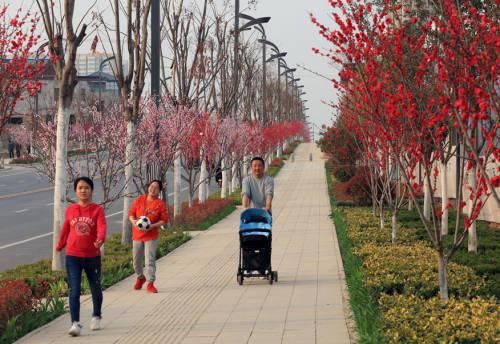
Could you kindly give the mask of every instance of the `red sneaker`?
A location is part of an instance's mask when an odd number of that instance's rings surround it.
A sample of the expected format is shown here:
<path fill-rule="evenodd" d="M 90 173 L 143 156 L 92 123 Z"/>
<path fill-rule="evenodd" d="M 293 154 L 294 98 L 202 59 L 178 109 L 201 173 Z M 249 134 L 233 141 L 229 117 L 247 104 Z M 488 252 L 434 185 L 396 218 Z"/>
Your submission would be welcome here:
<path fill-rule="evenodd" d="M 139 276 L 141 277 L 138 277 L 135 283 L 134 288 L 136 290 L 140 290 L 145 282 L 146 282 L 146 278 L 143 276 Z"/>
<path fill-rule="evenodd" d="M 158 293 L 158 291 L 155 287 L 153 283 L 154 282 L 149 282 L 147 286 L 147 291 L 150 293 Z"/>

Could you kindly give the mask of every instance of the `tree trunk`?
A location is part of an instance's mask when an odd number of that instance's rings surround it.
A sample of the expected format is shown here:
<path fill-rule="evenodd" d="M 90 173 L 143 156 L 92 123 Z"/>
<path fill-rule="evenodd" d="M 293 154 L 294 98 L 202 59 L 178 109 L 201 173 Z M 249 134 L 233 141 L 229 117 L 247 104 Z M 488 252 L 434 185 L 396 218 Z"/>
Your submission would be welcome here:
<path fill-rule="evenodd" d="M 393 212 L 392 217 L 392 228 L 391 239 L 393 244 L 395 244 L 397 239 L 397 227 L 398 229 L 397 222 L 397 212 Z"/>
<path fill-rule="evenodd" d="M 242 162 L 242 176 L 245 177 L 249 175 L 248 169 L 249 170 L 248 162 L 250 161 L 250 157 L 249 156 L 245 156 Z"/>
<path fill-rule="evenodd" d="M 122 233 L 121 244 L 127 245 L 132 243 L 132 230 L 130 222 L 128 219 L 131 206 L 133 201 L 131 196 L 134 192 L 133 187 L 133 178 L 135 155 L 134 153 L 135 149 L 136 125 L 133 121 L 127 121 L 127 132 L 126 161 L 125 174 L 124 197 L 122 221 Z"/>
<path fill-rule="evenodd" d="M 174 219 L 182 213 L 181 194 L 181 153 L 179 149 L 176 154 L 176 157 L 174 161 L 174 196 L 173 200 L 174 204 L 174 215 L 173 213 Z"/>
<path fill-rule="evenodd" d="M 66 193 L 67 175 L 66 166 L 68 131 L 70 112 L 70 108 L 64 108 L 65 101 L 60 97 L 59 97 L 57 117 L 56 154 L 54 196 L 53 219 L 54 219 L 53 228 L 53 243 L 52 266 L 52 271 L 59 271 L 63 270 L 64 264 L 64 255 L 60 252 L 56 252 L 56 247 L 60 237 L 61 228 L 64 221 L 64 210 L 66 202 Z"/>
<path fill-rule="evenodd" d="M 423 211 L 424 217 L 427 221 L 430 221 L 431 211 L 431 191 L 427 176 L 425 176 L 424 179 L 424 207 Z"/>
<path fill-rule="evenodd" d="M 193 205 L 193 189 L 191 181 L 190 183 L 188 197 L 188 205 L 190 209 Z"/>
<path fill-rule="evenodd" d="M 282 154 L 282 145 L 279 145 L 277 151 L 276 156 L 279 158 L 281 158 Z"/>
<path fill-rule="evenodd" d="M 477 252 L 477 236 L 476 221 L 473 221 L 468 230 L 468 252 L 478 253 Z M 474 191 L 475 187 L 476 189 L 476 171 L 477 170 L 473 169 L 469 177 L 470 185 Z M 468 215 L 470 219 L 473 212 L 473 201 L 469 200 L 468 211 Z"/>
<path fill-rule="evenodd" d="M 443 253 L 438 252 L 438 266 L 439 282 L 440 294 L 440 298 L 447 301 L 449 299 L 448 292 L 447 270 L 447 266 L 448 262 L 446 257 L 441 254 Z"/>
<path fill-rule="evenodd" d="M 228 193 L 230 196 L 233 192 L 232 177 L 232 165 L 230 168 L 229 164 L 227 164 L 229 168 L 227 171 L 227 175 L 228 191 L 229 189 Z"/>
<path fill-rule="evenodd" d="M 448 210 L 447 206 L 448 202 L 447 183 L 447 164 L 442 162 L 441 165 L 441 207 L 442 211 L 441 226 L 441 235 L 443 236 L 448 234 Z"/>
<path fill-rule="evenodd" d="M 232 168 L 232 193 L 239 188 L 238 177 L 237 171 L 238 167 L 238 161 L 236 161 L 235 154 L 233 154 L 233 161 L 235 161 Z"/>
<path fill-rule="evenodd" d="M 222 179 L 221 194 L 221 198 L 226 198 L 227 196 L 227 191 L 228 181 L 226 167 L 226 160 L 224 157 L 221 161 Z"/>
<path fill-rule="evenodd" d="M 411 197 L 409 195 L 408 198 L 408 210 L 411 211 L 413 210 L 413 201 Z"/>
<path fill-rule="evenodd" d="M 206 159 L 202 158 L 202 162 L 201 164 L 199 181 L 198 194 L 198 199 L 200 204 L 205 203 L 206 199 L 207 199 L 205 182 L 207 178 L 207 174 Z"/>
<path fill-rule="evenodd" d="M 382 203 L 379 209 L 380 225 L 380 229 L 384 229 L 385 227 L 384 210 L 383 204 Z"/>

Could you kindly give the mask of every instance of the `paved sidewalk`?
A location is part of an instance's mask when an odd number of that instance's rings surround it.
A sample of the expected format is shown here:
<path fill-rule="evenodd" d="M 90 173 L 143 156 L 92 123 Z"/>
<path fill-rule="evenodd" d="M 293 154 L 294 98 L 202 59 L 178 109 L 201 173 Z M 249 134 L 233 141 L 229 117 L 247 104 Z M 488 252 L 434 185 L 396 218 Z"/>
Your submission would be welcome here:
<path fill-rule="evenodd" d="M 246 279 L 241 287 L 236 281 L 239 243 L 238 239 L 239 211 L 235 212 L 208 230 L 203 232 L 158 262 L 157 279 L 158 295 L 132 290 L 134 276 L 128 278 L 105 291 L 102 330 L 89 331 L 91 304 L 89 299 L 81 306 L 82 337 L 71 338 L 66 334 L 70 324 L 69 314 L 65 315 L 22 339 L 19 343 L 178 343 L 189 344 L 222 343 L 234 344 L 245 343 L 331 343 L 349 343 L 347 324 L 344 275 L 334 228 L 329 216 L 330 210 L 323 161 L 319 150 L 312 144 L 303 144 L 296 149 L 295 162 L 288 162 L 275 180 L 275 199 L 273 203 L 273 269 L 279 271 L 279 281 L 271 286 L 263 279 Z M 313 156 L 312 162 L 308 160 L 311 151 Z"/>

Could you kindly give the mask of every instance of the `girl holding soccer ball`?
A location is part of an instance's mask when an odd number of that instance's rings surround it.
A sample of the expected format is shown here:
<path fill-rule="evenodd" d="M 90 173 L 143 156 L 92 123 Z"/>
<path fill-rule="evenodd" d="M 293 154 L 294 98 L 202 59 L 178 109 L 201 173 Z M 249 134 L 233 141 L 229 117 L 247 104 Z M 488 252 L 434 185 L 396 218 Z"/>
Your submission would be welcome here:
<path fill-rule="evenodd" d="M 129 219 L 132 224 L 133 254 L 133 264 L 135 272 L 138 276 L 133 289 L 140 290 L 146 281 L 146 276 L 148 281 L 147 287 L 147 291 L 151 293 L 156 293 L 158 292 L 154 285 L 156 268 L 156 255 L 157 241 L 159 234 L 159 228 L 168 221 L 167 210 L 164 202 L 159 197 L 163 187 L 161 181 L 157 180 L 152 180 L 148 187 L 147 194 L 141 195 L 136 198 L 131 207 L 129 214 Z M 144 225 L 145 221 L 144 216 L 148 218 L 150 223 L 149 227 Z M 144 262 L 145 260 L 146 275 L 144 273 Z M 140 223 L 141 228 L 137 228 Z"/>
<path fill-rule="evenodd" d="M 77 203 L 72 204 L 66 209 L 64 221 L 56 250 L 60 251 L 66 246 L 66 266 L 69 288 L 69 302 L 72 325 L 68 333 L 72 336 L 79 336 L 81 328 L 80 321 L 80 302 L 82 271 L 86 274 L 92 294 L 93 312 L 90 324 L 90 330 L 100 330 L 100 324 L 103 295 L 100 282 L 101 274 L 101 264 L 100 249 L 106 238 L 106 221 L 103 208 L 92 202 L 93 182 L 89 177 L 79 177 L 74 182 L 74 190 L 78 199 Z"/>

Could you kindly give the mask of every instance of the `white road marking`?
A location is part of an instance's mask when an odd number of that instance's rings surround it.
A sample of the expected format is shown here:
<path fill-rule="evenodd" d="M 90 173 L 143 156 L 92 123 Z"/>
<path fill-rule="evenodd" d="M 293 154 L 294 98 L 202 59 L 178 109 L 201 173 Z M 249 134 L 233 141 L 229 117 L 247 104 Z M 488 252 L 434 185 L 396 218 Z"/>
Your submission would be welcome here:
<path fill-rule="evenodd" d="M 111 214 L 107 215 L 106 218 L 113 217 L 111 216 L 117 215 L 123 213 L 123 211 L 121 211 Z"/>
<path fill-rule="evenodd" d="M 189 189 L 189 187 L 184 187 L 186 188 L 182 188 L 181 191 L 181 192 Z M 170 196 L 174 195 L 174 192 L 172 192 L 167 195 Z"/>
<path fill-rule="evenodd" d="M 23 174 L 32 173 L 32 171 L 26 171 L 24 172 L 20 172 L 8 174 L 2 174 L 1 173 L 0 178 L 5 177 L 15 176 Z"/>
<path fill-rule="evenodd" d="M 51 232 L 47 233 L 33 237 L 20 241 L 13 243 L 1 246 L 0 245 L 0 250 L 15 246 L 32 241 L 40 238 L 48 236 L 53 234 L 54 233 Z"/>
<path fill-rule="evenodd" d="M 28 211 L 28 209 L 21 209 L 23 210 L 18 210 L 14 212 L 16 213 L 22 213 Z"/>
<path fill-rule="evenodd" d="M 1 246 L 0 245 L 0 250 L 23 244 L 41 238 L 54 234 L 51 231 L 47 233 L 36 236 L 20 241 L 5 245 Z M 120 211 L 115 213 L 107 215 L 106 218 L 107 218 L 123 213 L 123 211 Z M 23 212 L 28 210 L 29 209 L 24 209 L 20 211 L 15 211 L 18 212 Z M 187 190 L 189 188 L 187 187 L 181 189 L 181 191 Z M 173 195 L 173 191 L 172 193 L 169 193 L 169 196 Z"/>
<path fill-rule="evenodd" d="M 54 205 L 53 204 L 55 203 L 51 202 L 46 204 L 48 206 Z"/>

